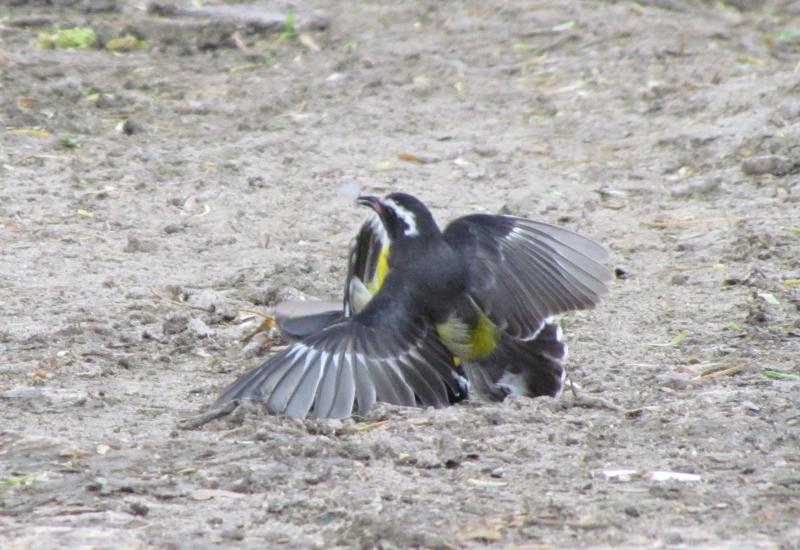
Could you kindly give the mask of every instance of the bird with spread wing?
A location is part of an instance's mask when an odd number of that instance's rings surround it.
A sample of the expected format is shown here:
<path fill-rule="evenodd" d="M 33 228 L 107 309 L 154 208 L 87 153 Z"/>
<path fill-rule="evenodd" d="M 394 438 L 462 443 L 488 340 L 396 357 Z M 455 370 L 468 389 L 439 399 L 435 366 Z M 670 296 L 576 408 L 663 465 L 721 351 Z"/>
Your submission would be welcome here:
<path fill-rule="evenodd" d="M 607 252 L 600 244 L 565 229 L 517 217 L 482 214 L 462 216 L 440 230 L 428 208 L 418 199 L 405 193 L 393 193 L 384 198 L 361 196 L 357 202 L 374 210 L 362 226 L 352 246 L 343 306 L 296 314 L 277 312 L 278 322 L 293 343 L 241 377 L 224 390 L 213 406 L 220 406 L 232 400 L 253 399 L 264 403 L 270 413 L 299 417 L 339 418 L 367 414 L 377 401 L 407 406 L 445 407 L 472 394 L 498 401 L 511 394 L 534 396 L 558 394 L 566 377 L 561 363 L 568 352 L 554 315 L 595 306 L 606 292 L 611 272 L 602 264 Z"/>

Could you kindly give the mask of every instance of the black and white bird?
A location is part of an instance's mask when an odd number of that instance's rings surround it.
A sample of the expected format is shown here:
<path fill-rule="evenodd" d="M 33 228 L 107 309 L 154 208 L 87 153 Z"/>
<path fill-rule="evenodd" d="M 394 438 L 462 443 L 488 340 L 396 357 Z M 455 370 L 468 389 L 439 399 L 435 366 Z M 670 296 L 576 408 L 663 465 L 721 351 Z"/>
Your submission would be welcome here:
<path fill-rule="evenodd" d="M 216 399 L 215 407 L 240 398 L 262 401 L 270 413 L 302 418 L 308 416 L 337 418 L 367 414 L 377 400 L 399 405 L 444 407 L 473 394 L 498 402 L 511 394 L 531 396 L 556 395 L 564 384 L 565 372 L 561 364 L 568 352 L 554 315 L 595 306 L 606 292 L 611 273 L 602 263 L 607 251 L 594 241 L 553 225 L 510 216 L 475 214 L 455 219 L 441 232 L 428 208 L 417 198 L 400 192 L 383 197 L 359 196 L 358 203 L 374 210 L 361 228 L 352 246 L 343 306 L 296 316 L 278 314 L 280 326 L 296 341 L 235 381 Z"/>

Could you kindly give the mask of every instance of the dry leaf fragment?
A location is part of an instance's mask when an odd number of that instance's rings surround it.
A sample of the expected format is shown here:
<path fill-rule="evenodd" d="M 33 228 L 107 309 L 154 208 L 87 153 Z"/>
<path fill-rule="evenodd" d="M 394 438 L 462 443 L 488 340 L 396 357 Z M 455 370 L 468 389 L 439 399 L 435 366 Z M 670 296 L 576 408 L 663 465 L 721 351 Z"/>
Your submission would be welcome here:
<path fill-rule="evenodd" d="M 420 164 L 426 164 L 431 162 L 431 160 L 427 158 L 423 157 L 410 153 L 405 152 L 398 155 L 400 159 L 408 162 L 412 162 Z"/>
<path fill-rule="evenodd" d="M 321 51 L 320 47 L 315 41 L 312 36 L 306 33 L 301 33 L 298 37 L 299 42 L 312 51 L 317 52 Z"/>

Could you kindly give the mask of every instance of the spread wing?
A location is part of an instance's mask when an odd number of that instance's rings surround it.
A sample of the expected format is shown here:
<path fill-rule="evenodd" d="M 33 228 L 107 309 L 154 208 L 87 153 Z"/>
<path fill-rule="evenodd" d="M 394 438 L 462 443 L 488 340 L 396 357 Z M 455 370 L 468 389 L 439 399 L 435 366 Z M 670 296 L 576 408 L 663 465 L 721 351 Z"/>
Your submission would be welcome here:
<path fill-rule="evenodd" d="M 459 218 L 450 223 L 444 231 L 445 240 L 464 255 L 468 269 L 468 291 L 490 319 L 513 337 L 527 339 L 535 336 L 549 316 L 575 310 L 593 307 L 608 291 L 605 282 L 611 279 L 611 272 L 601 263 L 607 256 L 606 250 L 596 242 L 564 229 L 538 222 L 514 217 L 477 214 Z"/>
<path fill-rule="evenodd" d="M 388 236 L 379 218 L 375 213 L 371 213 L 362 225 L 351 246 L 348 273 L 345 285 L 344 298 L 344 309 L 347 316 L 357 313 L 363 309 L 380 287 L 388 269 L 387 261 L 389 242 Z"/>
<path fill-rule="evenodd" d="M 351 244 L 350 251 L 348 273 L 345 285 L 343 306 L 335 302 L 318 300 L 282 302 L 275 307 L 275 317 L 282 332 L 292 340 L 300 340 L 344 318 L 355 314 L 365 308 L 367 304 L 380 287 L 386 272 L 387 266 L 381 266 L 381 261 L 385 262 L 388 254 L 388 236 L 377 215 L 371 214 L 365 221 Z"/>
<path fill-rule="evenodd" d="M 354 413 L 364 416 L 378 400 L 399 405 L 444 407 L 464 396 L 466 390 L 453 368 L 451 356 L 437 337 L 433 326 L 423 320 L 406 318 L 403 313 L 379 305 L 382 314 L 376 316 L 370 307 L 361 315 L 339 321 L 270 357 L 258 367 L 243 375 L 226 389 L 215 403 L 214 408 L 234 399 L 252 398 L 263 402 L 270 413 L 302 418 L 310 414 L 316 417 L 335 418 L 347 417 Z"/>

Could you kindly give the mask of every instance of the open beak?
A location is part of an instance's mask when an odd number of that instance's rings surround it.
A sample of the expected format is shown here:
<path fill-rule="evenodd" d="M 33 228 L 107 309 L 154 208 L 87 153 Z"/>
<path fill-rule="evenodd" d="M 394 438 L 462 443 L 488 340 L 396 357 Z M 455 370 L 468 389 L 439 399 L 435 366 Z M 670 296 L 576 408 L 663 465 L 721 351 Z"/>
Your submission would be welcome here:
<path fill-rule="evenodd" d="M 359 196 L 356 202 L 360 205 L 367 206 L 371 208 L 380 216 L 384 212 L 384 208 L 380 198 L 373 196 Z"/>

